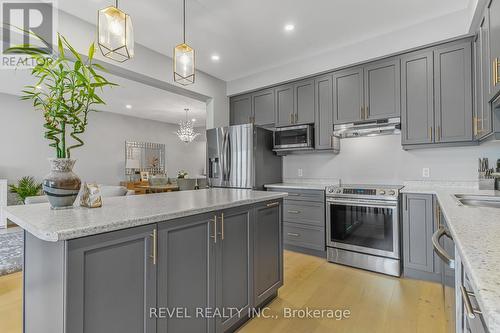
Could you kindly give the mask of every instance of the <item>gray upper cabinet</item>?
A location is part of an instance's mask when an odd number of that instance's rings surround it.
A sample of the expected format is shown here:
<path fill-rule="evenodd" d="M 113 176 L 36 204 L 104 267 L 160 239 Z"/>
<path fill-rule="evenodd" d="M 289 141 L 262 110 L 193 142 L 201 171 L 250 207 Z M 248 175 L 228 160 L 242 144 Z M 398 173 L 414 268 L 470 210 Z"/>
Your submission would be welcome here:
<path fill-rule="evenodd" d="M 295 112 L 293 124 L 305 124 L 314 123 L 315 119 L 315 84 L 313 79 L 311 80 L 305 80 L 294 84 L 295 106 Z"/>
<path fill-rule="evenodd" d="M 490 102 L 491 91 L 492 73 L 490 65 L 490 52 L 489 45 L 490 41 L 489 36 L 489 15 L 485 15 L 481 22 L 477 40 L 478 46 L 476 57 L 477 61 L 476 68 L 476 87 L 479 94 L 477 98 L 480 102 L 476 103 L 478 108 L 475 123 L 474 125 L 476 129 L 477 137 L 480 139 L 488 135 L 493 132 L 492 110 Z"/>
<path fill-rule="evenodd" d="M 235 125 L 244 124 L 252 122 L 252 99 L 250 94 L 246 95 L 243 95 L 231 97 L 230 102 L 230 124 Z"/>
<path fill-rule="evenodd" d="M 204 214 L 160 223 L 158 229 L 158 307 L 165 307 L 170 309 L 179 308 L 185 308 L 193 317 L 188 319 L 180 317 L 164 318 L 157 321 L 158 332 L 214 332 L 214 324 L 212 319 L 195 317 L 196 308 L 213 308 L 215 304 L 215 243 L 212 237 L 215 233 L 214 216 L 210 214 Z"/>
<path fill-rule="evenodd" d="M 422 52 L 411 53 L 401 57 L 401 116 L 402 138 L 402 144 L 413 144 L 432 143 L 434 140 L 434 125 L 433 80 L 433 54 L 431 50 L 426 50 Z"/>
<path fill-rule="evenodd" d="M 469 41 L 439 47 L 434 50 L 434 72 L 435 83 L 434 87 L 435 113 L 435 142 L 442 143 L 468 141 L 472 141 L 472 120 L 473 116 L 472 111 L 472 64 L 471 57 L 472 53 L 470 41 Z"/>
<path fill-rule="evenodd" d="M 294 86 L 291 84 L 275 88 L 275 125 L 278 127 L 283 126 L 287 126 L 293 124 L 294 116 Z"/>
<path fill-rule="evenodd" d="M 251 119 L 256 125 L 261 125 L 261 126 L 274 124 L 275 111 L 274 110 L 275 104 L 274 89 L 269 89 L 261 91 L 251 94 L 252 102 L 253 115 Z"/>
<path fill-rule="evenodd" d="M 219 309 L 237 309 L 246 314 L 253 304 L 252 281 L 253 238 L 252 227 L 253 210 L 249 208 L 242 209 L 240 207 L 232 209 L 226 210 L 219 216 L 218 221 L 220 227 L 218 231 L 219 237 L 217 243 L 216 266 L 217 264 L 216 289 L 216 307 Z M 240 316 L 235 312 L 231 317 L 229 316 L 216 319 L 216 332 L 222 332 L 226 331 L 240 320 Z"/>
<path fill-rule="evenodd" d="M 490 82 L 491 87 L 490 96 L 490 100 L 496 96 L 500 90 L 500 0 L 492 0 L 489 5 L 489 7 L 487 10 L 487 14 L 489 17 L 489 47 L 490 51 L 489 62 L 489 68 L 491 69 L 492 79 Z"/>
<path fill-rule="evenodd" d="M 363 67 L 355 67 L 357 68 L 348 69 L 333 73 L 333 100 L 334 124 L 348 123 L 362 120 L 364 114 L 363 103 Z"/>
<path fill-rule="evenodd" d="M 431 240 L 434 228 L 433 207 L 433 196 L 424 194 L 405 194 L 403 198 L 404 199 L 403 222 L 403 252 L 405 273 L 409 269 L 430 273 L 434 272 L 433 250 Z"/>
<path fill-rule="evenodd" d="M 254 266 L 254 305 L 259 306 L 276 292 L 279 287 L 283 285 L 283 269 L 282 227 L 281 222 L 282 206 L 279 200 L 274 202 L 269 202 L 257 205 L 255 209 L 254 242 L 254 256 L 253 260 Z"/>
<path fill-rule="evenodd" d="M 67 268 L 66 323 L 66 331 L 75 333 L 92 332 L 156 333 L 156 320 L 149 317 L 149 309 L 156 306 L 156 266 L 151 258 L 152 252 L 152 236 L 155 225 L 151 225 L 72 240 L 68 242 Z"/>
<path fill-rule="evenodd" d="M 364 108 L 364 118 L 370 120 L 374 120 L 401 116 L 400 115 L 400 61 L 399 57 L 370 64 L 364 67 Z"/>
<path fill-rule="evenodd" d="M 316 114 L 315 119 L 316 119 L 315 128 L 315 149 L 332 149 L 333 123 L 333 101 L 332 78 L 331 74 L 315 79 L 315 86 L 316 96 L 315 100 L 316 104 L 315 110 Z"/>

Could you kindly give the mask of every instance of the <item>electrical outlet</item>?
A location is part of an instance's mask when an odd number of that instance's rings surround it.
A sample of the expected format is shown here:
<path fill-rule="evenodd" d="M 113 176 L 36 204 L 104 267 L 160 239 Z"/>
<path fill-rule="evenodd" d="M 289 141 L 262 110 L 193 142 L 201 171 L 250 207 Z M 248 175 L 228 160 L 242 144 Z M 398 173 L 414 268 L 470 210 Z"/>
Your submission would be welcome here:
<path fill-rule="evenodd" d="M 431 177 L 430 176 L 430 168 L 423 168 L 422 171 L 422 177 L 427 178 Z"/>
<path fill-rule="evenodd" d="M 302 177 L 303 175 L 303 169 L 302 168 L 298 168 L 298 177 Z"/>

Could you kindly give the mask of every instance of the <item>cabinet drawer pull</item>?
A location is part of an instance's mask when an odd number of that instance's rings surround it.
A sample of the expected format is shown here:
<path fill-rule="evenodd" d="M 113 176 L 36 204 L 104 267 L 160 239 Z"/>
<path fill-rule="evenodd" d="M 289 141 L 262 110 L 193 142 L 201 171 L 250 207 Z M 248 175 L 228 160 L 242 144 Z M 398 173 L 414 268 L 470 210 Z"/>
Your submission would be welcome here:
<path fill-rule="evenodd" d="M 288 210 L 288 213 L 293 214 L 300 214 L 300 211 L 296 210 Z"/>
<path fill-rule="evenodd" d="M 364 117 L 364 109 L 361 105 L 360 110 L 360 117 L 363 121 Z"/>
<path fill-rule="evenodd" d="M 153 261 L 153 265 L 156 265 L 157 261 L 157 228 L 153 229 L 153 233 L 149 236 L 152 238 L 152 255 L 149 257 L 151 257 Z"/>
<path fill-rule="evenodd" d="M 479 117 L 475 116 L 473 118 L 473 130 L 474 136 L 475 138 L 478 134 L 478 118 Z"/>
<path fill-rule="evenodd" d="M 461 285 L 460 288 L 461 293 L 463 301 L 467 316 L 471 319 L 475 319 L 476 318 L 476 314 L 482 314 L 481 310 L 475 309 L 474 309 L 472 305 L 470 300 L 469 295 L 473 296 L 475 295 L 471 292 L 467 291 L 463 285 Z"/>
<path fill-rule="evenodd" d="M 288 232 L 287 235 L 289 236 L 296 237 L 300 237 L 300 234 Z"/>
<path fill-rule="evenodd" d="M 274 207 L 279 205 L 279 202 L 275 202 L 271 203 L 269 203 L 266 205 L 269 209 L 269 207 Z"/>
<path fill-rule="evenodd" d="M 430 127 L 429 128 L 429 139 L 431 142 L 433 137 L 432 134 L 432 128 L 433 130 L 432 126 Z"/>
<path fill-rule="evenodd" d="M 500 82 L 499 77 L 499 72 L 498 68 L 500 63 L 498 59 L 499 58 L 495 58 L 493 62 L 493 86 L 495 86 Z"/>
<path fill-rule="evenodd" d="M 215 215 L 213 220 L 210 220 L 210 222 L 213 222 L 213 227 L 214 231 L 213 235 L 209 236 L 214 239 L 214 243 L 217 243 L 217 215 Z"/>
<path fill-rule="evenodd" d="M 221 213 L 221 240 L 224 240 L 224 213 Z"/>
<path fill-rule="evenodd" d="M 300 196 L 300 194 L 298 193 L 288 193 L 288 196 Z"/>

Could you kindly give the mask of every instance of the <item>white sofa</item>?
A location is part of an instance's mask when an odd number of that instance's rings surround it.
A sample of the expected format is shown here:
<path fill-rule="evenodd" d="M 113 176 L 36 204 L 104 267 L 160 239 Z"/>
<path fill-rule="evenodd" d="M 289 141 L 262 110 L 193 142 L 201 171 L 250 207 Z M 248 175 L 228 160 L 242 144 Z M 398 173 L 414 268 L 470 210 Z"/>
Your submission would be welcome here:
<path fill-rule="evenodd" d="M 108 197 L 115 197 L 133 195 L 136 193 L 132 190 L 128 190 L 126 187 L 122 186 L 103 185 L 99 185 L 101 191 L 101 195 L 103 198 Z M 27 197 L 25 200 L 25 204 L 47 203 L 48 201 L 47 197 L 45 195 L 41 196 L 37 196 Z M 75 201 L 76 204 L 79 204 L 79 196 Z"/>
<path fill-rule="evenodd" d="M 0 228 L 7 228 L 7 220 L 3 212 L 3 207 L 7 207 L 7 197 L 8 193 L 7 188 L 7 180 L 3 179 L 0 179 Z"/>

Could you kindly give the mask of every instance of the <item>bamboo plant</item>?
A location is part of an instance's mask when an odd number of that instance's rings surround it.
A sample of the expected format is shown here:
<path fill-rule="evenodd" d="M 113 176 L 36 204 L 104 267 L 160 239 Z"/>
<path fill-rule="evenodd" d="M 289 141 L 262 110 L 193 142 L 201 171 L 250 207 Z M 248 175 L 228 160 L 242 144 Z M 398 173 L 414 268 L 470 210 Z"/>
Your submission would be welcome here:
<path fill-rule="evenodd" d="M 36 36 L 47 48 L 36 47 L 32 45 L 20 45 L 9 48 L 8 53 L 26 54 L 34 58 L 36 64 L 30 73 L 37 79 L 36 85 L 25 85 L 21 99 L 26 100 L 32 100 L 35 110 L 42 112 L 45 121 L 44 126 L 45 130 L 44 137 L 50 141 L 49 146 L 55 148 L 56 158 L 71 158 L 71 151 L 84 145 L 81 135 L 85 132 L 88 122 L 89 112 L 96 111 L 93 106 L 106 104 L 97 93 L 106 86 L 117 86 L 96 72 L 99 71 L 107 71 L 100 64 L 94 63 L 94 55 L 95 47 L 93 42 L 89 48 L 88 54 L 85 60 L 70 44 L 64 36 L 58 34 L 56 50 L 48 43 L 34 33 L 25 31 L 24 32 Z"/>

